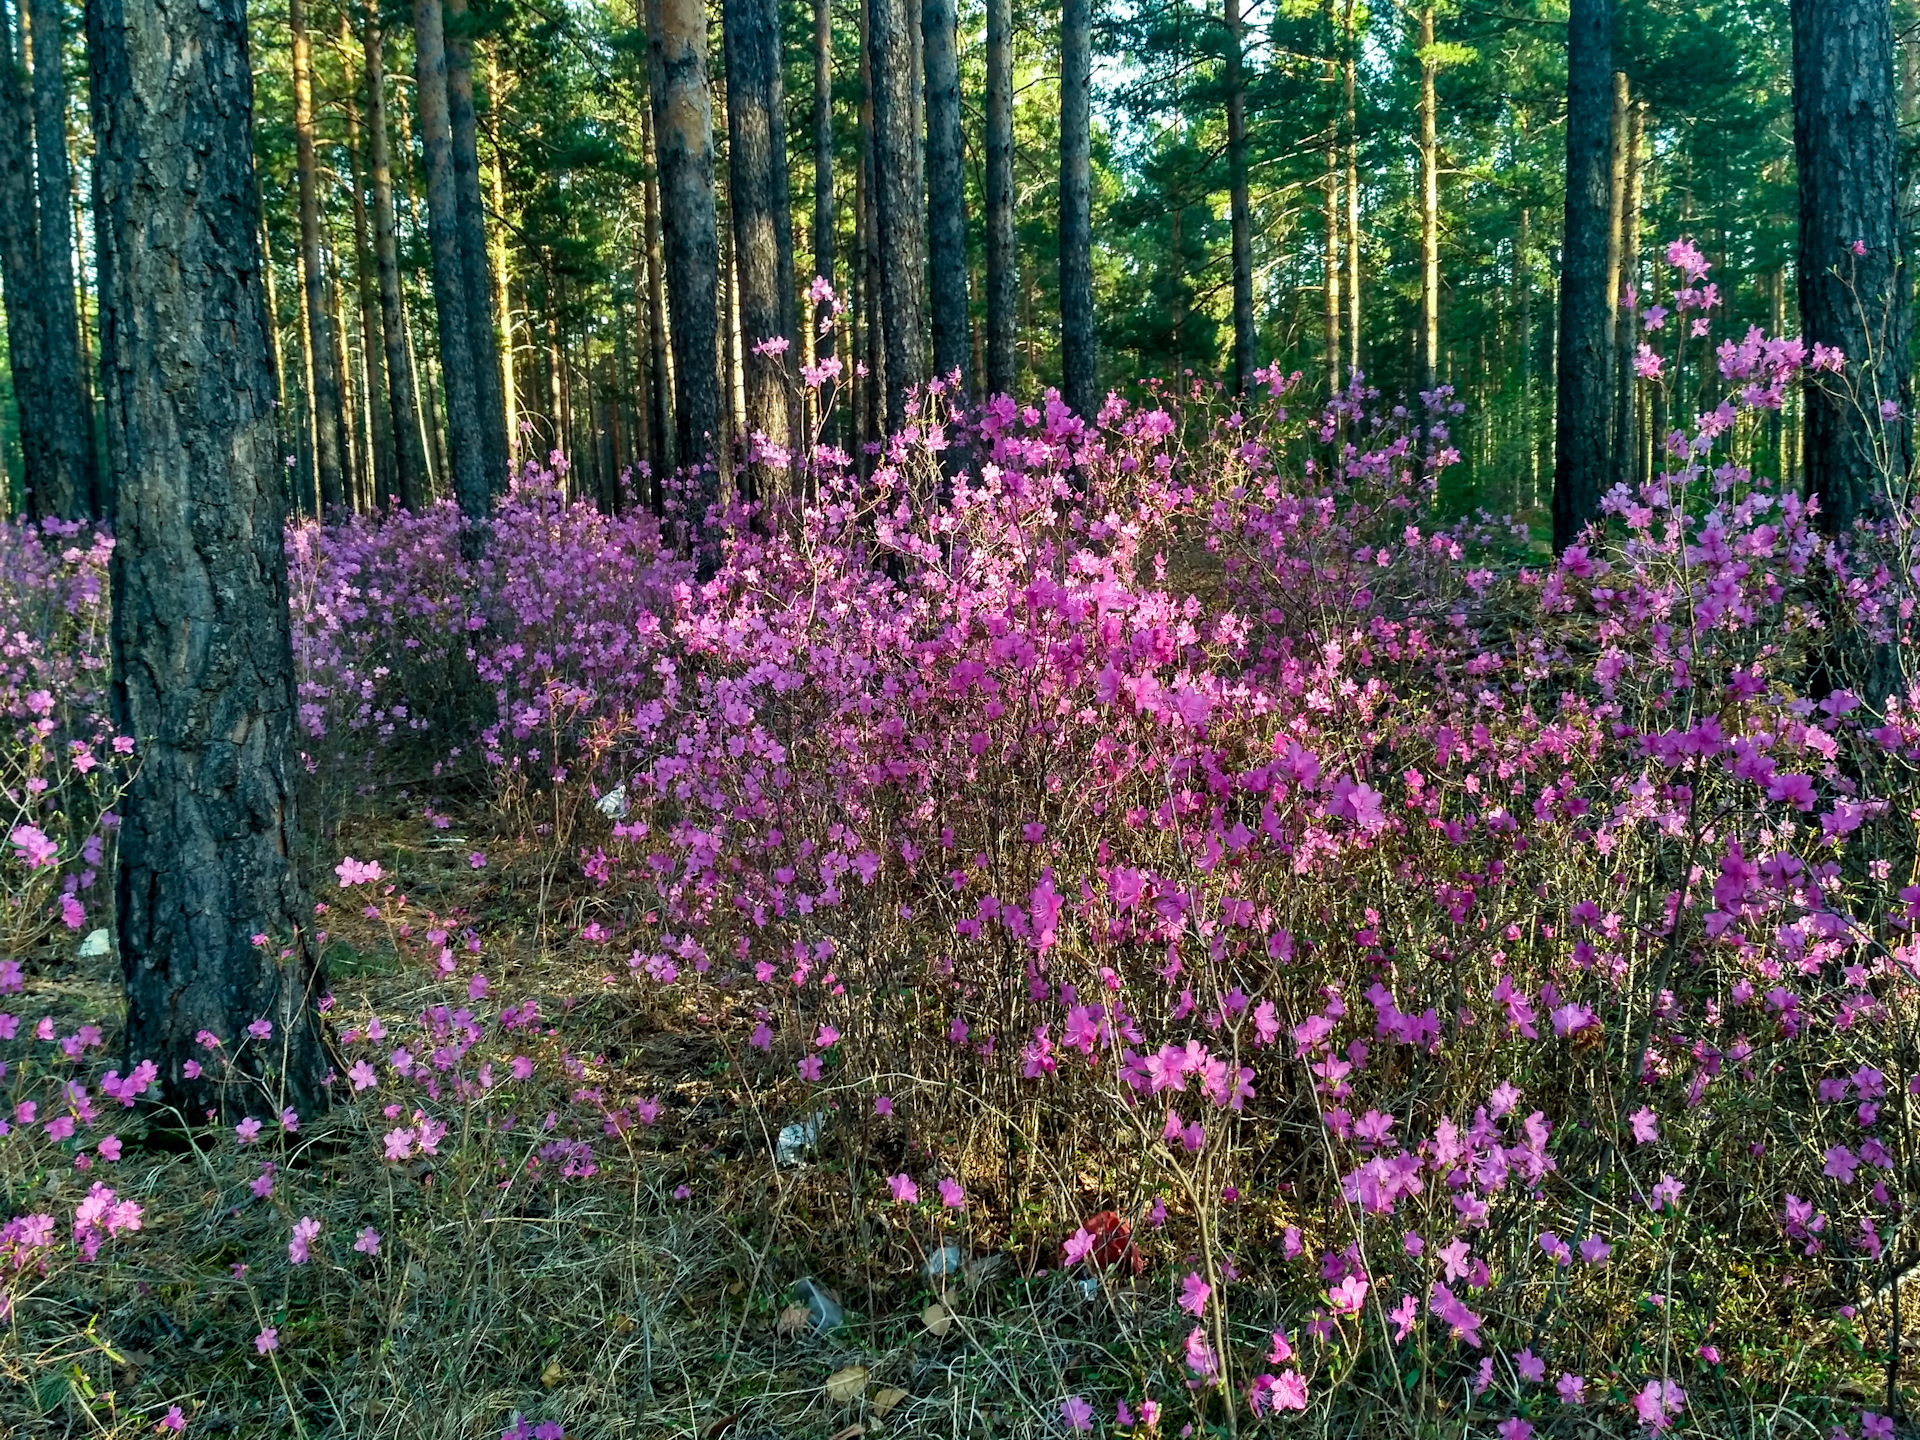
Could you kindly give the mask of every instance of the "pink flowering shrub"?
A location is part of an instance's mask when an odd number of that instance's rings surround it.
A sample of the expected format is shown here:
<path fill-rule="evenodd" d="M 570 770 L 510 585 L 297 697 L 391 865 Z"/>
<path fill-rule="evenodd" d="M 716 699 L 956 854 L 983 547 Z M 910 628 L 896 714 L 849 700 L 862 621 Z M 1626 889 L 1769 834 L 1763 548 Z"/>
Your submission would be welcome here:
<path fill-rule="evenodd" d="M 79 525 L 50 520 L 40 527 L 17 522 L 0 525 L 0 842 L 0 965 L 15 963 L 52 936 L 74 937 L 108 921 L 112 845 L 118 820 L 112 808 L 125 785 L 133 744 L 113 731 L 107 692 L 109 662 L 107 568 L 112 541 Z"/>
<path fill-rule="evenodd" d="M 1674 315 L 1645 311 L 1640 374 L 1694 420 L 1660 441 L 1663 474 L 1608 496 L 1606 523 L 1554 561 L 1511 525 L 1432 523 L 1452 396 L 1393 409 L 1361 382 L 1310 416 L 1277 370 L 1236 410 L 1203 388 L 1108 404 L 1095 421 L 1002 400 L 954 420 L 938 388 L 869 467 L 822 444 L 756 460 L 794 495 L 714 516 L 725 540 L 710 576 L 643 512 L 602 517 L 531 471 L 496 511 L 483 560 L 465 562 L 453 508 L 290 532 L 307 766 L 340 817 L 352 789 L 443 783 L 496 826 L 463 879 L 537 910 L 508 940 L 407 898 L 409 855 L 329 858 L 324 921 L 393 953 L 404 1005 L 327 1001 L 339 1038 L 332 1114 L 302 1118 L 264 1094 L 238 1127 L 188 1132 L 219 1184 L 202 1223 L 231 1245 L 176 1271 L 174 1296 L 216 1287 L 236 1312 L 222 1340 L 255 1386 L 311 1360 L 317 1314 L 352 1312 L 427 1263 L 482 1291 L 538 1282 L 489 1258 L 510 1232 L 559 1248 L 532 1268 L 646 1329 L 620 1355 L 683 1331 L 633 1295 L 639 1264 L 583 1261 L 564 1211 L 618 1256 L 660 1218 L 724 1190 L 701 1225 L 672 1232 L 683 1254 L 737 1231 L 740 1280 L 712 1289 L 726 1324 L 799 1347 L 850 1345 L 764 1298 L 808 1270 L 837 1264 L 873 1351 L 932 1346 L 969 1306 L 968 1346 L 1023 1305 L 1112 1359 L 1012 1386 L 1034 1427 L 1146 1434 L 1190 1423 L 1470 1435 L 1695 1430 L 1756 1397 L 1878 1436 L 1885 1412 L 1834 1403 L 1887 1375 L 1916 1165 L 1907 1113 L 1920 1090 L 1920 882 L 1913 833 L 1920 694 L 1898 684 L 1913 619 L 1897 527 L 1830 540 L 1757 457 L 1766 420 L 1808 372 L 1845 373 L 1789 339 L 1713 335 L 1718 296 L 1696 251 L 1677 247 Z M 0 1146 L 17 1217 L 0 1242 L 16 1314 L 39 1278 L 158 1240 L 152 1204 L 85 1172 L 110 1162 L 99 1116 L 138 1100 L 151 1075 L 85 1077 L 99 1035 L 1 1018 L 15 1128 Z M 597 1329 L 551 1295 L 502 1306 L 500 1424 L 528 1434 L 529 1335 Z M 590 973 L 608 1043 L 578 1044 L 573 1009 L 527 986 L 528 953 Z M 625 1067 L 676 1025 L 702 1057 L 672 1093 L 632 1082 Z M 401 1351 L 411 1312 L 335 1342 L 356 1356 Z M 273 1036 L 205 1036 L 209 1069 Z M 28 1209 L 25 1175 L 59 1171 L 58 1204 Z M 688 1262 L 645 1251 L 680 1308 Z M 1813 1361 L 1783 1382 L 1783 1335 Z"/>

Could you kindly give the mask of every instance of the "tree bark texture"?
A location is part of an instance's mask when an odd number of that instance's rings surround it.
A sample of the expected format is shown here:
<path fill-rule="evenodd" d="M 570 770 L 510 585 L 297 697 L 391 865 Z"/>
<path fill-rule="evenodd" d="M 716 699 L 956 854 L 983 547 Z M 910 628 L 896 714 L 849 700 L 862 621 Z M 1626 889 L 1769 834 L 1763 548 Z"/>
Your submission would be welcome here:
<path fill-rule="evenodd" d="M 956 0 L 925 0 L 922 16 L 926 87 L 926 160 L 931 332 L 934 374 L 944 379 L 959 375 L 961 404 L 973 394 L 972 351 L 968 281 L 963 135 L 958 60 Z"/>
<path fill-rule="evenodd" d="M 674 463 L 672 447 L 673 417 L 673 377 L 670 370 L 668 329 L 657 161 L 651 106 L 642 112 L 643 144 L 651 170 L 644 183 L 644 216 L 647 268 L 648 339 L 654 382 L 652 388 L 654 452 L 653 457 L 655 472 L 653 491 L 656 515 L 665 496 L 660 483 L 666 470 Z"/>
<path fill-rule="evenodd" d="M 1061 0 L 1061 35 L 1059 223 L 1062 397 L 1069 408 L 1091 423 L 1099 410 L 1098 375 L 1092 297 L 1091 250 L 1091 0 Z"/>
<path fill-rule="evenodd" d="M 1567 132 L 1567 171 L 1558 346 L 1555 465 L 1552 505 L 1553 543 L 1556 553 L 1575 543 L 1584 529 L 1598 518 L 1609 466 L 1610 354 L 1607 348 L 1608 323 L 1609 173 L 1612 0 L 1572 0 L 1568 49 L 1569 93 Z"/>
<path fill-rule="evenodd" d="M 375 7 L 369 6 L 362 35 L 368 108 L 368 163 L 372 205 L 372 227 L 380 313 L 380 331 L 385 359 L 384 370 L 393 435 L 393 477 L 399 505 L 412 512 L 421 508 L 426 496 L 426 462 L 399 275 L 391 161 L 386 114 L 384 41 Z"/>
<path fill-rule="evenodd" d="M 791 263 L 783 286 L 780 258 L 783 236 L 776 194 L 786 167 L 779 19 L 776 0 L 725 0 L 723 30 L 727 78 L 730 183 L 729 206 L 736 269 L 749 473 L 757 494 L 768 495 L 775 477 L 772 465 L 753 461 L 754 436 L 784 451 L 792 440 L 789 415 L 791 363 L 795 359 L 786 292 L 790 287 Z M 756 354 L 754 347 L 778 337 L 790 341 L 787 351 L 781 355 Z"/>
<path fill-rule="evenodd" d="M 1227 133 L 1232 286 L 1233 342 L 1232 388 L 1236 394 L 1244 392 L 1257 365 L 1257 334 L 1253 304 L 1250 199 L 1247 172 L 1243 30 L 1239 0 L 1223 0 L 1227 90 Z"/>
<path fill-rule="evenodd" d="M 1823 526 L 1836 535 L 1877 510 L 1908 478 L 1910 435 L 1905 419 L 1881 420 L 1883 402 L 1908 409 L 1908 276 L 1901 275 L 1897 223 L 1897 115 L 1893 80 L 1891 11 L 1883 0 L 1792 0 L 1794 127 L 1800 203 L 1798 285 L 1804 338 L 1843 350 L 1847 363 L 1843 383 L 1808 387 L 1805 399 L 1805 465 L 1807 494 L 1819 497 Z"/>
<path fill-rule="evenodd" d="M 505 487 L 509 467 L 504 384 L 501 371 L 499 338 L 493 301 L 493 284 L 477 153 L 477 126 L 472 73 L 472 47 L 467 0 L 446 0 L 444 15 L 447 93 L 455 188 L 456 218 L 479 429 L 478 438 L 489 496 Z"/>
<path fill-rule="evenodd" d="M 1642 152 L 1646 101 L 1631 103 L 1626 130 L 1622 211 L 1619 242 L 1619 260 L 1613 307 L 1615 338 L 1613 349 L 1614 407 L 1611 455 L 1615 481 L 1634 485 L 1638 452 L 1636 374 L 1633 366 L 1640 330 L 1635 322 L 1644 301 L 1638 290 L 1640 267 L 1640 232 L 1644 166 Z"/>
<path fill-rule="evenodd" d="M 814 202 L 812 224 L 812 275 L 834 284 L 835 262 L 833 171 L 832 68 L 832 0 L 813 0 L 813 92 L 812 127 L 814 182 Z M 816 353 L 820 360 L 831 354 L 831 333 L 816 336 Z M 831 314 L 831 307 L 823 302 L 812 317 L 817 330 L 819 321 Z"/>
<path fill-rule="evenodd" d="M 343 98 L 347 129 L 355 250 L 355 279 L 360 317 L 365 384 L 362 399 L 370 421 L 370 453 L 369 475 L 373 485 L 372 504 L 379 509 L 388 504 L 396 488 L 393 464 L 395 423 L 388 399 L 377 274 L 366 195 L 366 175 L 362 160 L 362 134 L 359 106 L 348 69 L 348 83 Z M 340 14 L 340 53 L 344 64 L 353 51 L 353 34 L 345 9 Z"/>
<path fill-rule="evenodd" d="M 1356 95 L 1357 73 L 1357 0 L 1347 0 L 1344 22 L 1346 47 L 1344 70 L 1344 100 L 1347 225 L 1348 362 L 1350 373 L 1356 375 L 1361 371 L 1361 333 L 1362 327 L 1360 213 L 1357 152 L 1358 146 Z"/>
<path fill-rule="evenodd" d="M 719 254 L 714 187 L 714 157 L 705 11 L 699 0 L 647 0 L 652 94 L 676 395 L 676 463 L 687 469 L 713 460 L 723 438 L 722 397 L 716 350 Z M 706 510 L 718 500 L 717 469 L 703 468 L 689 519 L 696 533 L 704 527 Z"/>
<path fill-rule="evenodd" d="M 28 513 L 33 518 L 68 518 L 77 512 L 85 492 L 54 435 L 55 408 L 48 398 L 45 358 L 48 347 L 39 260 L 39 238 L 33 173 L 31 103 L 5 5 L 0 6 L 0 144 L 0 285 L 4 286 L 9 361 L 19 413 Z"/>
<path fill-rule="evenodd" d="M 1606 325 L 1606 338 L 1611 392 L 1617 391 L 1614 361 L 1617 333 L 1626 200 L 1627 196 L 1628 136 L 1631 95 L 1629 78 L 1624 72 L 1616 71 L 1613 76 L 1609 128 L 1609 177 L 1607 275 L 1608 307 Z"/>
<path fill-rule="evenodd" d="M 1012 394 L 1017 387 L 1018 250 L 1014 212 L 1013 51 L 1012 0 L 986 0 L 985 188 L 986 232 L 986 390 L 991 394 Z"/>
<path fill-rule="evenodd" d="M 1429 5 L 1421 11 L 1420 26 L 1421 86 L 1419 108 L 1421 173 L 1421 246 L 1422 262 L 1420 363 L 1422 392 L 1431 392 L 1438 385 L 1440 283 L 1439 268 L 1439 202 L 1435 39 L 1433 6 Z"/>
<path fill-rule="evenodd" d="M 906 424 L 908 395 L 924 378 L 921 253 L 922 231 L 913 96 L 916 81 L 909 30 L 911 0 L 867 0 L 870 34 L 881 330 L 885 360 L 885 421 L 888 432 L 897 434 Z"/>
<path fill-rule="evenodd" d="M 1341 164 L 1337 126 L 1330 121 L 1326 138 L 1322 191 L 1324 228 L 1323 257 L 1323 353 L 1327 374 L 1330 397 L 1339 395 L 1341 387 L 1341 320 L 1341 273 L 1344 260 L 1340 244 Z"/>
<path fill-rule="evenodd" d="M 46 401 L 51 406 L 47 423 L 61 473 L 55 488 L 63 493 L 70 485 L 73 497 L 61 518 L 104 517 L 107 497 L 99 488 L 75 286 L 75 228 L 71 208 L 72 172 L 67 143 L 68 95 L 64 70 L 65 24 L 62 0 L 32 0 L 30 9 L 33 62 L 32 102 L 40 202 L 35 210 L 39 247 L 39 280 L 44 328 L 43 367 Z"/>
<path fill-rule="evenodd" d="M 166 1095 L 190 1116 L 284 1104 L 308 1114 L 324 1103 L 328 1045 L 312 1002 L 323 983 L 293 862 L 299 846 L 291 756 L 296 701 L 288 622 L 281 470 L 277 449 L 253 162 L 251 69 L 242 0 L 204 0 L 187 7 L 142 0 L 91 0 L 88 22 L 102 250 L 110 257 L 102 300 L 102 347 L 109 462 L 114 472 L 116 544 L 112 566 L 115 719 L 138 743 L 139 768 L 124 805 L 116 889 L 120 948 L 128 1000 L 127 1059 L 155 1059 Z M 259 1088 L 224 1089 L 221 1060 L 196 1042 L 203 1029 Z M 256 1019 L 273 1026 L 266 1039 L 247 1035 Z"/>
<path fill-rule="evenodd" d="M 483 525 L 489 514 L 492 494 L 488 448 L 483 436 L 468 297 L 470 289 L 460 237 L 458 190 L 450 114 L 443 12 L 440 0 L 414 0 L 417 104 L 425 159 L 429 235 L 448 449 L 455 496 L 463 514 L 473 526 Z"/>
<path fill-rule="evenodd" d="M 296 139 L 296 156 L 301 236 L 301 265 L 312 360 L 311 395 L 319 499 L 323 512 L 339 506 L 345 501 L 344 470 L 346 459 L 338 354 L 326 295 L 315 149 L 311 44 L 303 0 L 289 0 Z"/>

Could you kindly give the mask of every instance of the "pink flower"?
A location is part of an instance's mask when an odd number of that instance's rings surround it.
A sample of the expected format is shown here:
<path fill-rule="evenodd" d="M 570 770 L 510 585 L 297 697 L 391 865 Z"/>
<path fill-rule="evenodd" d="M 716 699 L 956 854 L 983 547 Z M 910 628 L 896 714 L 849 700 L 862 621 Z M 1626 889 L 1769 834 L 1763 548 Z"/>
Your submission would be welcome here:
<path fill-rule="evenodd" d="M 352 1089 L 355 1093 L 372 1087 L 378 1083 L 376 1073 L 366 1059 L 362 1058 L 355 1062 L 348 1072 L 348 1078 Z"/>
<path fill-rule="evenodd" d="M 876 1097 L 874 1101 L 874 1113 L 883 1118 L 893 1116 L 893 1103 L 890 1097 L 882 1095 Z"/>
<path fill-rule="evenodd" d="M 278 1349 L 279 1345 L 276 1327 L 269 1326 L 262 1329 L 256 1337 L 254 1342 L 257 1353 L 262 1356 Z"/>
<path fill-rule="evenodd" d="M 916 1182 L 907 1174 L 902 1173 L 886 1177 L 893 1199 L 896 1203 L 909 1204 L 917 1203 L 919 1196 Z"/>
<path fill-rule="evenodd" d="M 1082 1226 L 1069 1236 L 1063 1247 L 1063 1256 L 1066 1264 L 1073 1265 L 1084 1261 L 1093 1251 L 1095 1244 L 1094 1236 Z"/>
<path fill-rule="evenodd" d="M 1182 1281 L 1182 1292 L 1178 1302 L 1180 1308 L 1196 1318 L 1204 1314 L 1211 1292 L 1211 1286 L 1196 1273 L 1189 1272 Z"/>
<path fill-rule="evenodd" d="M 261 1121 L 251 1116 L 245 1118 L 234 1127 L 238 1143 L 243 1146 L 251 1145 L 257 1141 L 262 1127 Z"/>
<path fill-rule="evenodd" d="M 1650 1108 L 1643 1106 L 1628 1118 L 1636 1144 L 1642 1145 L 1656 1141 L 1659 1137 L 1657 1116 Z"/>
<path fill-rule="evenodd" d="M 810 1054 L 804 1057 L 797 1066 L 798 1072 L 802 1079 L 812 1082 L 820 1080 L 822 1075 L 822 1064 L 819 1056 Z"/>
<path fill-rule="evenodd" d="M 943 1205 L 949 1209 L 959 1210 L 965 1208 L 965 1192 L 959 1181 L 950 1176 L 941 1178 L 938 1188 Z"/>
<path fill-rule="evenodd" d="M 396 1128 L 384 1134 L 385 1158 L 389 1162 L 404 1161 L 410 1157 L 415 1139 L 413 1130 L 406 1128 Z"/>
<path fill-rule="evenodd" d="M 1495 1428 L 1501 1440 L 1530 1440 L 1535 1428 L 1527 1421 L 1519 1417 L 1510 1417 Z"/>
<path fill-rule="evenodd" d="M 471 853 L 468 858 L 468 863 L 473 870 L 480 870 L 486 868 L 488 862 L 486 855 L 482 852 L 476 851 Z"/>
<path fill-rule="evenodd" d="M 1350 1274 L 1327 1292 L 1328 1302 L 1336 1315 L 1353 1315 L 1359 1313 L 1369 1288 L 1369 1281 Z"/>
<path fill-rule="evenodd" d="M 1685 1394 L 1679 1385 L 1670 1380 L 1660 1381 L 1650 1380 L 1632 1400 L 1632 1407 L 1639 1421 L 1657 1431 L 1668 1429 L 1673 1418 L 1685 1408 Z"/>
<path fill-rule="evenodd" d="M 384 873 L 378 861 L 361 862 L 349 856 L 344 858 L 334 869 L 339 881 L 339 888 L 345 889 L 361 884 L 376 882 L 383 878 Z"/>
<path fill-rule="evenodd" d="M 10 835 L 10 841 L 16 847 L 19 859 L 31 870 L 55 865 L 58 854 L 58 845 L 35 826 L 23 825 L 15 828 Z"/>
<path fill-rule="evenodd" d="M 1078 1432 L 1091 1430 L 1092 1410 L 1090 1404 L 1077 1394 L 1062 1402 L 1059 1408 L 1062 1419 L 1069 1429 Z"/>
<path fill-rule="evenodd" d="M 382 1237 L 373 1226 L 365 1226 L 358 1234 L 352 1248 L 357 1252 L 369 1256 L 376 1256 L 379 1252 Z"/>
<path fill-rule="evenodd" d="M 1556 1382 L 1555 1389 L 1562 1403 L 1566 1405 L 1578 1406 L 1584 1404 L 1586 1382 L 1584 1377 L 1570 1373 L 1563 1373 Z"/>
<path fill-rule="evenodd" d="M 309 1248 L 313 1240 L 317 1239 L 321 1230 L 320 1222 L 310 1216 L 303 1216 L 296 1222 L 287 1248 L 290 1262 L 295 1265 L 306 1264 L 309 1258 Z"/>
<path fill-rule="evenodd" d="M 156 1432 L 162 1430 L 177 1432 L 184 1430 L 186 1422 L 184 1414 L 180 1405 L 171 1405 L 165 1416 L 155 1426 Z"/>

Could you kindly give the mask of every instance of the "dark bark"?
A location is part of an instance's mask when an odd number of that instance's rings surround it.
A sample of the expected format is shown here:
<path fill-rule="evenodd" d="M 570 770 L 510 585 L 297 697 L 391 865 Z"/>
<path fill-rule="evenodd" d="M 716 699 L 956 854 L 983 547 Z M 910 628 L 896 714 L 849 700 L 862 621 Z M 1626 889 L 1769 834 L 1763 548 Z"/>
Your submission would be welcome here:
<path fill-rule="evenodd" d="M 719 499 L 715 451 L 723 439 L 722 398 L 715 343 L 717 329 L 719 254 L 715 198 L 711 99 L 707 58 L 707 21 L 701 0 L 648 0 L 652 95 L 676 394 L 676 462 L 684 468 L 704 465 L 688 519 L 697 535 L 704 527 L 706 511 Z M 696 541 L 710 561 L 715 552 Z"/>
<path fill-rule="evenodd" d="M 399 277 L 391 164 L 386 117 L 384 45 L 376 8 L 369 5 L 362 33 L 368 103 L 368 139 L 374 249 L 378 280 L 380 328 L 385 357 L 384 369 L 394 442 L 393 473 L 398 501 L 408 511 L 419 510 L 426 496 L 426 462 L 419 422 L 419 413 Z"/>
<path fill-rule="evenodd" d="M 985 184 L 987 345 L 986 388 L 992 394 L 1013 394 L 1018 382 L 1017 321 L 1019 299 L 1018 250 L 1014 215 L 1013 48 L 1012 0 L 986 0 Z"/>
<path fill-rule="evenodd" d="M 1572 0 L 1568 48 L 1569 98 L 1565 216 L 1560 289 L 1554 486 L 1552 504 L 1554 551 L 1567 549 L 1598 516 L 1608 473 L 1611 354 L 1607 347 L 1608 317 L 1609 154 L 1612 0 Z"/>
<path fill-rule="evenodd" d="M 791 248 L 783 284 L 781 259 L 782 231 L 777 197 L 786 171 L 778 14 L 775 0 L 725 0 L 723 33 L 727 74 L 730 185 L 729 205 L 738 288 L 737 301 L 745 395 L 744 433 L 784 449 L 792 438 L 789 411 L 794 340 L 786 297 L 791 287 Z M 755 494 L 772 494 L 773 467 L 755 462 L 748 468 Z M 755 353 L 755 347 L 776 337 L 789 340 L 787 352 L 778 356 Z"/>
<path fill-rule="evenodd" d="M 909 393 L 922 381 L 924 368 L 922 331 L 921 218 L 913 97 L 915 87 L 908 0 L 867 0 L 872 76 L 875 193 L 879 260 L 880 317 L 885 363 L 886 429 L 896 434 L 906 424 Z"/>
<path fill-rule="evenodd" d="M 957 18 L 954 0 L 925 0 L 922 13 L 926 90 L 926 165 L 931 331 L 934 374 L 944 379 L 959 374 L 961 403 L 973 392 L 963 156 L 963 137 L 957 49 Z"/>
<path fill-rule="evenodd" d="M 1245 128 L 1245 87 L 1242 56 L 1243 32 L 1239 0 L 1222 0 L 1226 51 L 1230 234 L 1233 334 L 1232 388 L 1236 394 L 1244 390 L 1257 363 L 1257 341 L 1252 290 L 1251 227 Z"/>
<path fill-rule="evenodd" d="M 489 252 L 477 154 L 477 124 L 472 77 L 470 25 L 466 0 L 446 0 L 444 18 L 447 92 L 455 187 L 456 219 L 479 430 L 478 439 L 489 495 L 505 486 L 510 465 L 504 392 Z"/>
<path fill-rule="evenodd" d="M 156 1060 L 166 1096 L 194 1120 L 209 1109 L 266 1114 L 278 1103 L 309 1113 L 326 1101 L 327 1041 L 311 1002 L 324 983 L 293 861 L 299 850 L 291 756 L 295 701 L 282 530 L 284 518 L 253 171 L 252 84 L 242 0 L 175 6 L 147 0 L 93 0 L 87 9 L 102 250 L 110 257 L 102 300 L 103 385 L 116 498 L 112 626 L 116 723 L 138 741 L 139 766 L 122 809 L 116 896 L 127 1001 L 126 1058 Z M 222 1056 L 259 1084 L 224 1088 Z M 245 1027 L 262 1018 L 273 1026 L 270 1039 L 249 1038 Z M 220 1056 L 196 1042 L 203 1029 L 223 1042 Z"/>
<path fill-rule="evenodd" d="M 310 35 L 306 24 L 305 0 L 289 0 L 296 139 L 296 156 L 301 236 L 301 266 L 312 360 L 311 395 L 320 504 L 324 512 L 344 504 L 346 449 L 342 414 L 338 352 L 326 295 L 315 149 Z"/>
<path fill-rule="evenodd" d="M 1060 30 L 1061 59 L 1059 217 L 1062 397 L 1069 408 L 1090 422 L 1098 412 L 1099 399 L 1092 299 L 1091 254 L 1091 0 L 1062 0 Z"/>
<path fill-rule="evenodd" d="M 1792 0 L 1795 147 L 1800 199 L 1798 282 L 1804 336 L 1809 343 L 1839 347 L 1848 362 L 1842 383 L 1808 387 L 1805 403 L 1804 457 L 1807 494 L 1819 498 L 1823 526 L 1833 534 L 1885 509 L 1890 496 L 1905 492 L 1911 439 L 1905 418 L 1883 422 L 1879 406 L 1890 401 L 1907 410 L 1907 293 L 1912 279 L 1900 275 L 1897 221 L 1897 116 L 1893 83 L 1891 11 L 1883 0 Z"/>
<path fill-rule="evenodd" d="M 10 368 L 19 416 L 28 512 L 34 519 L 50 515 L 65 517 L 77 508 L 80 500 L 78 480 L 48 432 L 55 409 L 47 400 L 44 358 L 47 348 L 39 271 L 39 239 L 33 177 L 31 106 L 6 7 L 0 3 L 0 149 L 0 285 L 4 286 Z"/>
<path fill-rule="evenodd" d="M 488 448 L 482 436 L 475 357 L 472 352 L 468 298 L 470 290 L 460 238 L 458 192 L 450 116 L 443 14 L 440 0 L 415 0 L 416 74 L 417 102 L 425 158 L 428 218 L 448 453 L 455 495 L 464 516 L 477 528 L 488 518 L 492 494 Z M 478 528 L 469 531 L 478 544 Z"/>
<path fill-rule="evenodd" d="M 1640 330 L 1635 321 L 1645 301 L 1639 292 L 1641 207 L 1643 191 L 1642 144 L 1646 101 L 1631 105 L 1627 123 L 1618 278 L 1615 290 L 1614 317 L 1615 333 L 1614 356 L 1615 387 L 1612 450 L 1614 480 L 1631 485 L 1636 482 L 1639 441 L 1637 419 L 1637 383 L 1633 366 Z M 1633 290 L 1633 304 L 1627 305 L 1627 290 Z"/>
<path fill-rule="evenodd" d="M 55 482 L 55 494 L 73 496 L 58 513 L 69 520 L 104 515 L 105 495 L 99 489 L 75 288 L 75 233 L 71 205 L 72 173 L 67 143 L 68 95 L 64 69 L 65 27 L 62 0 L 32 0 L 33 106 L 39 201 L 35 216 L 38 231 L 40 304 L 44 321 L 43 378 L 47 433 L 60 473 Z"/>

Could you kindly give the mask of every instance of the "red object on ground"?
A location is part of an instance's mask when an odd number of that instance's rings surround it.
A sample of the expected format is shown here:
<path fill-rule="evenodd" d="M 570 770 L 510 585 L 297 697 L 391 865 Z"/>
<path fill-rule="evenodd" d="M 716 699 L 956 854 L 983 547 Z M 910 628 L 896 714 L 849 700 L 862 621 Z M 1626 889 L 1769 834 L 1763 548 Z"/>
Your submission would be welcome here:
<path fill-rule="evenodd" d="M 1132 1242 L 1130 1226 L 1116 1211 L 1103 1210 L 1087 1218 L 1083 1227 L 1094 1240 L 1094 1246 L 1087 1258 L 1090 1264 L 1098 1268 L 1109 1268 L 1122 1263 L 1126 1264 L 1134 1275 L 1140 1275 L 1144 1269 L 1144 1259 Z"/>

